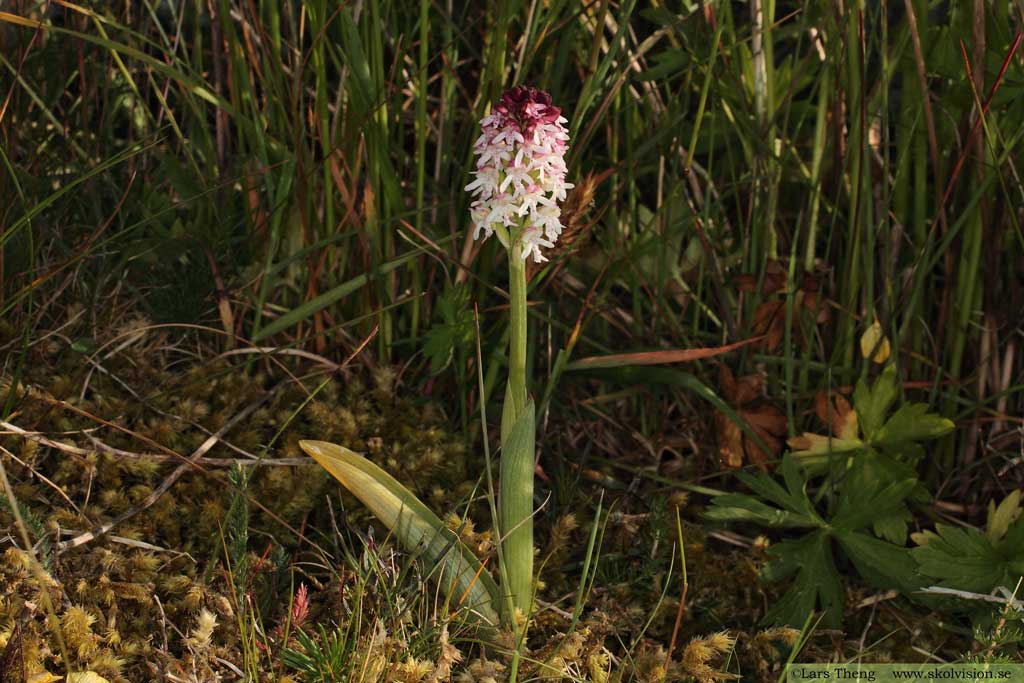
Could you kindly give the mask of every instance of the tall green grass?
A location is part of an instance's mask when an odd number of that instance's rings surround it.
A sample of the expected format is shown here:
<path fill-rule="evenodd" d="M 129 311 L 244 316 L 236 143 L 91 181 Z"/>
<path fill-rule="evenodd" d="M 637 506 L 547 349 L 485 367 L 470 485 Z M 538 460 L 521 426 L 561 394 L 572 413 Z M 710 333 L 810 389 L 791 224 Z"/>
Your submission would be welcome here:
<path fill-rule="evenodd" d="M 1021 54 L 1011 54 L 1022 19 L 1016 6 L 1002 3 L 732 3 L 665 3 L 634 0 L 457 2 L 198 0 L 129 3 L 40 3 L 23 0 L 0 15 L 0 194 L 3 342 L 23 360 L 35 332 L 58 324 L 68 301 L 93 306 L 97 324 L 116 324 L 119 307 L 101 305 L 115 297 L 132 297 L 152 318 L 214 322 L 239 343 L 294 345 L 345 358 L 377 325 L 376 360 L 413 363 L 412 383 L 428 372 L 428 340 L 446 341 L 438 301 L 462 281 L 482 307 L 506 306 L 498 249 L 468 238 L 466 183 L 478 121 L 505 86 L 525 82 L 551 91 L 571 122 L 571 176 L 612 171 L 597 189 L 584 248 L 534 275 L 530 291 L 552 304 L 533 308 L 533 391 L 551 398 L 580 376 L 547 371 L 558 348 L 582 356 L 618 351 L 713 346 L 752 337 L 755 314 L 767 297 L 785 297 L 786 330 L 779 348 L 735 352 L 742 371 L 764 368 L 795 432 L 815 391 L 850 384 L 865 368 L 856 349 L 860 333 L 877 318 L 893 341 L 906 380 L 931 383 L 931 401 L 962 424 L 980 425 L 950 439 L 930 465 L 938 482 L 976 458 L 989 423 L 1013 424 L 1021 411 L 1020 313 L 1024 310 L 1024 235 L 1020 227 L 1021 186 L 1016 163 L 1023 133 Z M 800 311 L 795 295 L 806 274 L 819 280 L 828 320 L 817 324 Z M 777 259 L 787 276 L 781 295 L 739 291 L 734 278 L 745 273 L 763 284 Z M 642 434 L 663 430 L 659 410 L 634 393 Z M 466 417 L 481 396 L 464 380 L 451 391 Z M 484 355 L 498 357 L 507 329 L 484 327 Z M 675 388 L 663 401 L 690 411 L 702 394 Z M 695 365 L 699 385 L 717 399 L 713 368 Z M 436 377 L 435 388 L 472 375 L 463 367 Z M 611 392 L 636 375 L 603 375 Z M 472 365 L 473 352 L 452 355 Z"/>

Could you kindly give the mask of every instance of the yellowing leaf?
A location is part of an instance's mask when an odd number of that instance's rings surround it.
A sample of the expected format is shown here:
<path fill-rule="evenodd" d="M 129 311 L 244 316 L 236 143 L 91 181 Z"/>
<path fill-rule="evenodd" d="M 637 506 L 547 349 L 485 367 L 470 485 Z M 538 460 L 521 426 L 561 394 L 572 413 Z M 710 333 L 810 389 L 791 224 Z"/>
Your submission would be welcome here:
<path fill-rule="evenodd" d="M 69 674 L 66 679 L 66 683 L 109 683 L 109 681 L 95 672 L 89 671 L 84 672 L 77 672 Z"/>
<path fill-rule="evenodd" d="M 1021 490 L 1014 490 L 1004 498 L 997 508 L 993 500 L 989 502 L 986 532 L 990 540 L 995 543 L 1005 536 L 1011 524 L 1015 522 L 1021 513 Z"/>
<path fill-rule="evenodd" d="M 876 319 L 869 328 L 865 331 L 860 340 L 860 345 L 862 354 L 865 358 L 869 358 L 874 362 L 881 365 L 887 361 L 891 354 L 891 346 L 889 340 L 885 335 L 879 322 Z"/>
<path fill-rule="evenodd" d="M 25 683 L 51 683 L 62 680 L 61 677 L 56 676 L 47 671 L 40 671 L 28 675 Z"/>
<path fill-rule="evenodd" d="M 420 553 L 427 562 L 440 568 L 437 577 L 440 587 L 450 596 L 452 609 L 464 606 L 489 624 L 498 624 L 497 607 L 501 605 L 497 585 L 473 554 L 444 523 L 407 489 L 374 463 L 346 448 L 329 442 L 304 440 L 298 444 L 365 505 L 396 537 L 409 553 Z"/>
<path fill-rule="evenodd" d="M 802 435 L 790 438 L 787 443 L 793 450 L 793 456 L 814 456 L 855 451 L 862 449 L 865 444 L 859 439 L 843 439 L 805 432 Z"/>

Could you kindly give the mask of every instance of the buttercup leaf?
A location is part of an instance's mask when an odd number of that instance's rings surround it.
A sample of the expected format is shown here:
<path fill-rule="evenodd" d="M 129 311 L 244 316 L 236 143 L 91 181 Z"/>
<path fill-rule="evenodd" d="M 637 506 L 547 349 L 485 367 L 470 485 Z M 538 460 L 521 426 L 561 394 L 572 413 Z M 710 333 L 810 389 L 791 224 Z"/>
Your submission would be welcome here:
<path fill-rule="evenodd" d="M 923 582 L 917 570 L 917 565 L 907 549 L 881 540 L 860 532 L 844 532 L 837 535 L 837 539 L 861 575 L 875 586 L 882 588 L 889 588 L 896 586 L 907 592 L 920 588 Z"/>
<path fill-rule="evenodd" d="M 990 540 L 994 543 L 999 541 L 1005 536 L 1011 525 L 1021 516 L 1021 490 L 1015 490 L 1008 494 L 997 507 L 994 501 L 990 501 L 988 511 L 986 533 Z"/>
<path fill-rule="evenodd" d="M 911 551 L 923 575 L 939 580 L 939 586 L 978 593 L 988 593 L 998 586 L 1009 583 L 1008 568 L 997 549 L 984 533 L 971 529 L 962 529 L 939 523 L 936 527 L 936 532 L 920 539 L 927 542 Z"/>
<path fill-rule="evenodd" d="M 900 407 L 877 433 L 873 440 L 874 444 L 893 445 L 909 441 L 921 441 L 941 437 L 954 429 L 954 423 L 949 419 L 933 413 L 928 413 L 928 405 L 921 403 L 910 403 Z"/>
<path fill-rule="evenodd" d="M 763 568 L 762 575 L 766 580 L 777 581 L 796 572 L 796 578 L 791 588 L 767 613 L 764 618 L 765 623 L 783 623 L 798 627 L 803 625 L 807 617 L 818 605 L 824 613 L 823 623 L 831 628 L 837 628 L 842 624 L 843 602 L 844 595 L 839 575 L 834 563 L 829 534 L 824 530 L 818 530 L 798 540 L 784 541 L 770 546 L 769 552 L 775 559 Z"/>
<path fill-rule="evenodd" d="M 897 381 L 896 367 L 890 364 L 875 381 L 871 388 L 863 378 L 858 382 L 854 394 L 854 403 L 858 416 L 861 428 L 866 438 L 871 438 L 884 423 L 886 414 L 898 396 L 899 387 Z"/>

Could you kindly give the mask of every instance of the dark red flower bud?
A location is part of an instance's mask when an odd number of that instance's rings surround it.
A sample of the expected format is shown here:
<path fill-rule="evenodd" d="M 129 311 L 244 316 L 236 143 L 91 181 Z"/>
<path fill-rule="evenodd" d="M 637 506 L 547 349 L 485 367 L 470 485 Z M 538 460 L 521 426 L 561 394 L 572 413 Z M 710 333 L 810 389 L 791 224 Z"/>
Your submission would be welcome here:
<path fill-rule="evenodd" d="M 560 117 L 561 113 L 560 108 L 552 105 L 552 99 L 549 93 L 532 87 L 516 86 L 505 91 L 501 97 L 496 109 L 516 120 L 524 132 L 528 132 L 539 123 L 552 123 Z"/>

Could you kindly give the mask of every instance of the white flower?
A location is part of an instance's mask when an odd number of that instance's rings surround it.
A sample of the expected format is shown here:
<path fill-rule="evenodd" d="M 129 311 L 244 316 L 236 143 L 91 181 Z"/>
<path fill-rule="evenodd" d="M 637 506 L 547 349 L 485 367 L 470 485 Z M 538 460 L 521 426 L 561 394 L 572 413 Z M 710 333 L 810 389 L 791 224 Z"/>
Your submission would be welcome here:
<path fill-rule="evenodd" d="M 532 255 L 536 262 L 547 261 L 541 250 L 552 248 L 562 232 L 558 202 L 563 201 L 573 185 L 565 182 L 566 168 L 564 157 L 569 137 L 558 107 L 553 106 L 547 93 L 530 88 L 516 87 L 505 92 L 493 113 L 481 121 L 482 133 L 474 145 L 477 162 L 476 178 L 464 188 L 477 198 L 470 206 L 475 239 L 485 239 L 495 233 L 495 225 L 505 226 L 510 239 L 521 246 L 522 259 Z M 504 244 L 503 231 L 497 231 Z"/>

